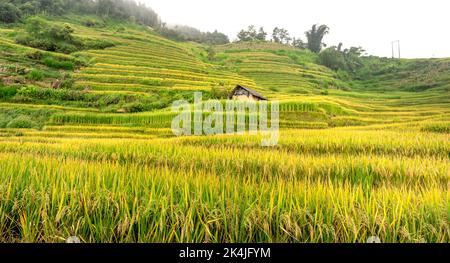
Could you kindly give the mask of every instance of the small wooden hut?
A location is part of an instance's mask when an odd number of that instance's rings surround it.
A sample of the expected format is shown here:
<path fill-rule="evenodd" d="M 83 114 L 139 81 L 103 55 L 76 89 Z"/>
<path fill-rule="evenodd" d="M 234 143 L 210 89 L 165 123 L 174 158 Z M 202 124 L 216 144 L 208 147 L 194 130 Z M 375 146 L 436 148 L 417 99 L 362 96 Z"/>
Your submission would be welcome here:
<path fill-rule="evenodd" d="M 244 100 L 252 100 L 256 101 L 267 100 L 267 98 L 266 98 L 259 93 L 249 88 L 245 87 L 241 85 L 237 85 L 229 95 L 228 97 L 229 99 Z"/>

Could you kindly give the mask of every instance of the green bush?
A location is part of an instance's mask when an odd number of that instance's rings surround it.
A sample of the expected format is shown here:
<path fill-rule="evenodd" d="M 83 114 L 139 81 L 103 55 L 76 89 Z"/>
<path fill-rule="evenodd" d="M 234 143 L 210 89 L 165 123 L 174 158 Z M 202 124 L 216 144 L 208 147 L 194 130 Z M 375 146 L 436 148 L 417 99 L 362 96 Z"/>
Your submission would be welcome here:
<path fill-rule="evenodd" d="M 50 57 L 46 57 L 45 59 L 44 57 L 43 63 L 47 66 L 52 68 L 69 70 L 73 70 L 75 67 L 74 63 L 70 61 L 61 61 Z"/>
<path fill-rule="evenodd" d="M 81 49 L 73 44 L 66 43 L 64 42 L 60 42 L 55 45 L 55 49 L 54 51 L 61 53 L 69 54 L 75 52 L 79 51 Z"/>
<path fill-rule="evenodd" d="M 32 86 L 26 86 L 18 89 L 17 95 L 34 99 L 40 99 L 65 100 L 74 101 L 79 100 L 83 100 L 83 94 L 79 91 L 63 89 L 55 89 L 43 88 Z"/>
<path fill-rule="evenodd" d="M 402 90 L 413 92 L 419 92 L 427 90 L 433 88 L 437 87 L 440 85 L 437 83 L 420 83 L 418 84 L 412 85 L 403 87 Z"/>
<path fill-rule="evenodd" d="M 11 100 L 13 101 L 11 102 L 20 103 L 29 103 L 33 101 L 28 97 L 27 97 L 20 95 L 15 95 Z"/>
<path fill-rule="evenodd" d="M 56 51 L 56 46 L 54 42 L 50 39 L 46 38 L 35 38 L 31 36 L 27 35 L 18 35 L 15 40 L 16 40 L 16 43 L 44 50 L 49 51 Z"/>
<path fill-rule="evenodd" d="M 40 109 L 18 108 L 0 108 L 0 128 L 13 128 L 30 127 L 39 129 L 39 128 L 43 127 L 44 123 L 48 121 L 49 117 L 57 111 L 52 109 Z"/>
<path fill-rule="evenodd" d="M 21 115 L 16 118 L 12 120 L 8 123 L 6 127 L 9 128 L 37 128 L 38 126 L 38 124 L 32 120 L 29 116 L 23 115 Z"/>
<path fill-rule="evenodd" d="M 156 101 L 151 103 L 147 105 L 146 104 L 146 109 L 144 110 L 149 111 L 154 110 L 161 109 L 165 108 L 169 106 L 169 102 L 167 101 Z"/>
<path fill-rule="evenodd" d="M 61 104 L 62 101 L 71 101 L 84 102 L 88 104 L 82 104 L 83 106 L 90 107 L 92 106 L 97 107 L 99 103 L 98 102 L 101 96 L 97 94 L 87 93 L 77 90 L 64 89 L 60 89 L 42 88 L 29 85 L 31 86 L 26 86 L 19 89 L 16 96 L 14 98 L 16 102 L 31 102 L 34 100 L 47 100 L 53 103 Z"/>
<path fill-rule="evenodd" d="M 341 52 L 332 47 L 333 48 L 328 48 L 322 51 L 319 55 L 319 64 L 323 65 L 329 68 L 337 71 L 338 69 L 343 70 L 347 70 L 345 58 Z"/>
<path fill-rule="evenodd" d="M 107 94 L 103 96 L 102 96 L 99 101 L 99 105 L 103 107 L 111 105 L 115 105 L 119 103 L 123 98 L 123 96 L 116 94 Z"/>
<path fill-rule="evenodd" d="M 211 89 L 210 94 L 212 99 L 227 99 L 229 94 L 228 90 L 222 85 L 220 86 L 215 86 L 211 87 Z"/>
<path fill-rule="evenodd" d="M 8 116 L 4 114 L 0 114 L 0 128 L 6 128 L 6 127 L 11 120 L 11 117 Z"/>
<path fill-rule="evenodd" d="M 114 42 L 102 39 L 88 39 L 84 41 L 84 48 L 87 49 L 103 49 L 115 46 L 115 44 Z"/>
<path fill-rule="evenodd" d="M 83 24 L 87 27 L 95 27 L 97 23 L 96 22 L 94 19 L 89 19 L 91 18 L 87 19 L 86 22 L 85 20 Z"/>
<path fill-rule="evenodd" d="M 85 49 L 102 49 L 116 45 L 111 41 L 100 39 L 87 39 L 83 41 L 80 38 L 73 36 L 74 30 L 68 25 L 61 25 L 53 23 L 50 23 L 43 19 L 38 17 L 33 17 L 28 19 L 25 26 L 27 32 L 17 35 L 15 39 L 17 43 L 48 51 L 58 52 L 68 54 Z"/>
<path fill-rule="evenodd" d="M 122 26 L 118 26 L 116 29 L 116 32 L 125 32 L 126 30 L 126 28 Z"/>
<path fill-rule="evenodd" d="M 17 43 L 48 51 L 53 51 L 65 53 L 71 53 L 82 49 L 84 44 L 71 34 L 75 31 L 68 25 L 52 24 L 41 18 L 37 17 L 33 17 L 28 19 L 25 26 L 26 30 L 26 34 L 21 34 L 16 37 L 16 41 Z"/>
<path fill-rule="evenodd" d="M 140 84 L 145 85 L 159 86 L 162 85 L 162 81 L 161 80 L 153 79 L 142 79 L 140 82 Z"/>
<path fill-rule="evenodd" d="M 6 87 L 0 86 L 0 99 L 5 99 L 10 98 L 16 95 L 17 91 L 17 88 L 15 87 Z"/>
<path fill-rule="evenodd" d="M 27 75 L 26 78 L 30 80 L 39 81 L 43 79 L 44 79 L 44 73 L 42 71 L 35 69 L 31 70 Z"/>
<path fill-rule="evenodd" d="M 341 80 L 347 81 L 351 80 L 351 78 L 350 74 L 346 71 L 341 69 L 338 69 L 336 75 L 337 73 L 337 78 Z"/>
<path fill-rule="evenodd" d="M 35 60 L 41 60 L 43 56 L 43 52 L 39 51 L 33 51 L 25 53 L 25 56 L 30 59 Z"/>
<path fill-rule="evenodd" d="M 75 81 L 73 78 L 69 77 L 63 79 L 60 85 L 60 88 L 65 89 L 70 89 L 72 88 Z"/>
<path fill-rule="evenodd" d="M 124 105 L 123 110 L 124 108 L 126 112 L 132 113 L 141 112 L 145 110 L 145 107 L 143 103 L 137 102 L 132 102 L 134 103 L 129 103 Z"/>

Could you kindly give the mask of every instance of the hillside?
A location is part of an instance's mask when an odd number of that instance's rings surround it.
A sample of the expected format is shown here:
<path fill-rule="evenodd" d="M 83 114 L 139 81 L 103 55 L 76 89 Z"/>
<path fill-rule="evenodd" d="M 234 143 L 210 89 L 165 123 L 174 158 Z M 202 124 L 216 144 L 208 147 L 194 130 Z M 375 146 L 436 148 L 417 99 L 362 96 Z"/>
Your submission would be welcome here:
<path fill-rule="evenodd" d="M 75 31 L 56 47 L 66 51 L 76 47 L 74 52 L 47 51 L 16 43 L 25 39 L 25 24 L 0 25 L 0 182 L 0 216 L 0 242 L 63 242 L 69 236 L 76 235 L 84 242 L 365 242 L 369 236 L 377 235 L 384 242 L 450 242 L 448 219 L 449 203 L 450 59 L 395 60 L 373 57 L 364 57 L 365 65 L 357 75 L 349 77 L 319 64 L 317 54 L 280 44 L 260 42 L 208 46 L 192 42 L 179 42 L 163 37 L 150 27 L 118 20 L 70 14 L 56 17 L 43 17 L 48 28 L 56 24 L 69 26 Z M 174 136 L 169 125 L 176 114 L 169 109 L 173 101 L 183 99 L 193 102 L 193 91 L 202 91 L 204 99 L 213 98 L 224 101 L 227 94 L 238 83 L 256 90 L 272 101 L 280 100 L 280 140 L 275 147 L 260 147 L 261 135 Z"/>
<path fill-rule="evenodd" d="M 5 84 L 18 83 L 15 87 L 34 85 L 11 98 L 3 99 L 3 108 L 8 107 L 10 102 L 19 103 L 22 108 L 32 108 L 39 104 L 41 108 L 55 108 L 49 105 L 63 106 L 57 111 L 83 112 L 87 109 L 92 112 L 121 112 L 150 111 L 168 107 L 172 101 L 182 98 L 191 99 L 191 91 L 202 91 L 209 95 L 214 88 L 223 87 L 228 90 L 238 83 L 256 89 L 271 99 L 282 99 L 282 118 L 293 123 L 313 122 L 320 126 L 344 126 L 431 120 L 439 120 L 448 115 L 449 88 L 448 84 L 449 60 L 407 60 L 399 62 L 397 73 L 380 73 L 370 79 L 347 81 L 341 80 L 334 71 L 317 64 L 317 54 L 273 43 L 231 44 L 215 47 L 214 57 L 209 59 L 207 47 L 192 43 L 173 42 L 154 33 L 151 29 L 130 24 L 123 25 L 114 21 L 104 22 L 103 26 L 95 28 L 84 26 L 82 21 L 93 18 L 70 16 L 60 21 L 71 26 L 76 36 L 91 39 L 100 39 L 114 43 L 113 47 L 76 52 L 69 55 L 51 52 L 44 52 L 14 43 L 14 38 L 21 29 L 5 28 L 1 30 L 2 79 Z M 68 75 L 73 84 L 69 90 L 51 90 L 51 83 Z M 48 64 L 49 58 L 58 61 L 69 61 L 68 69 L 61 71 L 61 65 Z M 45 72 L 39 80 L 30 79 L 28 71 Z M 33 53 L 46 55 L 40 60 L 33 59 Z M 310 114 L 301 105 L 312 105 Z"/>

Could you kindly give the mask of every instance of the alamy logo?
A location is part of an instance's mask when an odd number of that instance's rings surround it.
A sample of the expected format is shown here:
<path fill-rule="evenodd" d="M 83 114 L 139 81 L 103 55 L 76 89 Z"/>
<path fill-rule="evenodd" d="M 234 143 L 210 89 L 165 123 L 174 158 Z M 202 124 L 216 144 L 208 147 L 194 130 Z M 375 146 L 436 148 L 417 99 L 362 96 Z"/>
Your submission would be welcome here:
<path fill-rule="evenodd" d="M 262 135 L 261 146 L 272 146 L 277 145 L 279 136 L 279 105 L 278 101 L 271 101 L 270 103 L 266 101 L 250 101 L 228 100 L 224 102 L 217 100 L 210 100 L 203 102 L 201 92 L 195 92 L 193 105 L 184 100 L 175 101 L 172 106 L 172 111 L 179 113 L 172 121 L 171 129 L 174 134 L 178 136 L 185 135 L 198 135 L 241 134 Z"/>

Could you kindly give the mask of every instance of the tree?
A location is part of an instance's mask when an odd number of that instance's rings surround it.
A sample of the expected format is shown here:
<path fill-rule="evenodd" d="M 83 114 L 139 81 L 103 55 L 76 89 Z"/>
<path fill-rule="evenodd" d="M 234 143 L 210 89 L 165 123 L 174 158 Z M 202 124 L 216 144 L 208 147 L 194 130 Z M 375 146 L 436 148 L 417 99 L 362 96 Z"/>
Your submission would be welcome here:
<path fill-rule="evenodd" d="M 158 30 L 159 33 L 164 36 L 173 40 L 180 41 L 186 41 L 186 40 L 182 38 L 181 34 L 174 29 L 167 26 L 166 23 L 162 23 Z"/>
<path fill-rule="evenodd" d="M 44 29 L 48 28 L 48 23 L 43 19 L 39 17 L 30 17 L 26 22 L 25 28 L 28 33 L 33 36 L 38 38 L 39 37 L 44 37 L 45 33 Z"/>
<path fill-rule="evenodd" d="M 337 48 L 333 46 L 326 49 L 322 51 L 319 55 L 319 62 L 320 64 L 325 66 L 336 71 L 340 69 L 343 70 L 347 70 L 346 63 L 342 52 L 337 49 Z"/>
<path fill-rule="evenodd" d="M 93 14 L 102 15 L 119 19 L 131 21 L 156 28 L 160 27 L 160 20 L 158 15 L 150 8 L 141 3 L 137 3 L 133 0 L 32 0 L 28 1 L 22 0 L 0 0 L 0 18 L 7 15 L 15 14 L 17 10 L 11 9 L 11 6 L 20 11 L 25 15 L 34 15 L 42 13 L 46 14 L 59 15 L 70 12 L 74 12 L 84 14 Z"/>
<path fill-rule="evenodd" d="M 279 37 L 280 31 L 281 30 L 277 27 L 276 26 L 273 30 L 272 35 L 272 41 L 276 43 L 281 43 L 281 41 Z"/>
<path fill-rule="evenodd" d="M 256 39 L 261 41 L 265 41 L 267 36 L 267 32 L 265 32 L 263 27 L 260 27 L 260 28 L 256 36 Z"/>
<path fill-rule="evenodd" d="M 114 6 L 113 2 L 110 0 L 98 0 L 97 9 L 96 14 L 103 14 L 101 15 L 109 16 L 110 12 L 115 9 Z"/>
<path fill-rule="evenodd" d="M 251 40 L 252 41 L 256 40 L 257 34 L 256 27 L 254 25 L 250 25 L 248 28 L 248 34 Z"/>
<path fill-rule="evenodd" d="M 287 30 L 283 28 L 281 28 L 275 27 L 273 30 L 272 37 L 272 41 L 277 43 L 284 44 L 289 44 L 292 39 L 291 39 L 289 34 Z"/>
<path fill-rule="evenodd" d="M 69 41 L 69 42 L 73 41 L 73 38 L 72 33 L 74 33 L 74 31 L 69 25 L 65 24 L 66 25 L 60 25 L 56 24 L 54 25 L 53 25 L 49 28 L 48 33 L 49 37 L 58 41 Z"/>
<path fill-rule="evenodd" d="M 362 67 L 363 65 L 361 58 L 362 54 L 366 51 L 361 47 L 351 47 L 348 49 L 344 49 L 343 54 L 346 64 L 348 72 L 349 70 L 351 73 L 355 73 L 358 69 Z M 342 48 L 342 44 L 337 48 Z"/>
<path fill-rule="evenodd" d="M 10 3 L 0 3 L 0 22 L 9 23 L 13 23 L 19 21 L 21 17 L 21 13 L 19 9 L 12 4 Z"/>
<path fill-rule="evenodd" d="M 65 53 L 70 53 L 84 49 L 84 43 L 79 39 L 72 35 L 74 31 L 69 25 L 65 24 L 50 23 L 39 17 L 32 17 L 27 20 L 25 25 L 26 33 L 24 34 L 18 34 L 16 37 L 16 42 L 20 44 L 25 45 L 44 50 Z"/>
<path fill-rule="evenodd" d="M 266 34 L 262 28 L 261 27 L 259 32 L 256 31 L 256 27 L 253 25 L 249 25 L 251 26 L 248 26 L 247 30 L 244 29 L 239 32 L 237 36 L 239 42 L 245 42 L 250 41 L 263 40 L 265 39 L 265 35 L 263 34 Z"/>
<path fill-rule="evenodd" d="M 322 41 L 325 35 L 329 33 L 329 27 L 325 25 L 316 26 L 318 25 L 316 24 L 312 26 L 312 27 L 309 31 L 305 32 L 305 34 L 307 38 L 307 48 L 313 52 L 318 53 L 321 51 L 322 47 L 326 46 Z"/>
<path fill-rule="evenodd" d="M 213 47 L 209 46 L 208 47 L 206 50 L 207 52 L 207 56 L 209 61 L 213 61 L 215 59 L 216 53 Z"/>
<path fill-rule="evenodd" d="M 250 38 L 247 31 L 246 30 L 242 30 L 238 33 L 237 37 L 239 42 L 243 42 L 250 41 Z"/>
<path fill-rule="evenodd" d="M 280 32 L 279 37 L 281 41 L 281 43 L 285 44 L 289 44 L 291 40 L 290 36 L 287 30 L 282 28 L 281 30 L 280 28 Z"/>
<path fill-rule="evenodd" d="M 299 38 L 295 39 L 297 38 L 293 38 L 291 45 L 294 47 L 301 49 L 305 49 L 306 48 L 306 44 Z"/>
<path fill-rule="evenodd" d="M 214 32 L 202 32 L 195 28 L 187 26 L 182 25 L 168 26 L 163 22 L 161 26 L 158 30 L 159 33 L 167 37 L 177 41 L 192 41 L 200 43 L 204 43 L 210 45 L 217 45 L 230 43 L 229 42 L 228 36 L 215 30 Z"/>
<path fill-rule="evenodd" d="M 225 44 L 229 43 L 229 39 L 228 36 L 215 30 L 214 32 L 206 32 L 208 33 L 204 34 L 204 38 L 203 42 L 207 44 L 218 45 Z"/>
<path fill-rule="evenodd" d="M 195 28 L 188 26 L 180 25 L 177 25 L 170 27 L 179 35 L 179 39 L 183 41 L 189 41 L 202 42 L 203 40 L 204 34 L 199 30 Z"/>
<path fill-rule="evenodd" d="M 319 63 L 325 66 L 334 70 L 343 70 L 353 74 L 364 65 L 363 64 L 361 57 L 365 51 L 360 47 L 351 47 L 347 49 L 342 50 L 342 42 L 337 47 L 333 46 L 322 51 L 319 55 Z"/>
<path fill-rule="evenodd" d="M 37 9 L 38 3 L 34 1 L 28 1 L 20 6 L 19 8 L 25 16 L 26 15 L 31 15 L 36 13 L 38 8 Z"/>

